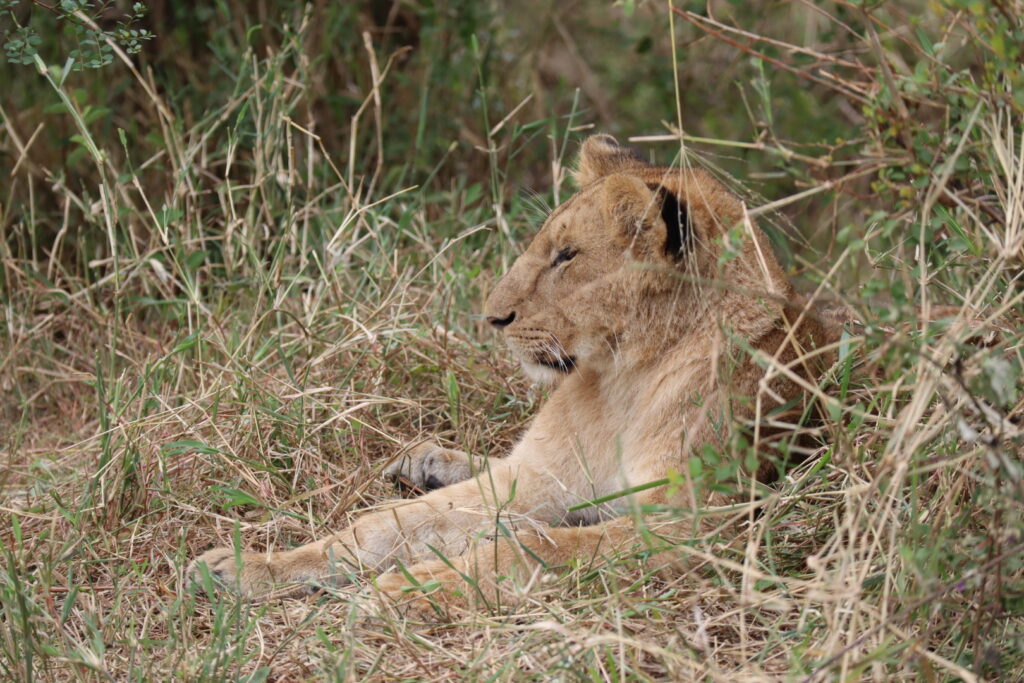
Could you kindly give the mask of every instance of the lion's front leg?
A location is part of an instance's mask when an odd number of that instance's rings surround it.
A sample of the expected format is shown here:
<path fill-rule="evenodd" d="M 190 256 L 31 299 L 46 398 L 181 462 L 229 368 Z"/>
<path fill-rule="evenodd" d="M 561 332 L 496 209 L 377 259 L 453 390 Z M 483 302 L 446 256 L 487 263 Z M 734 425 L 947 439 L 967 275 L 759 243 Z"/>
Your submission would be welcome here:
<path fill-rule="evenodd" d="M 216 587 L 222 587 L 247 596 L 285 596 L 314 589 L 317 585 L 331 580 L 335 583 L 342 583 L 343 572 L 336 571 L 336 566 L 330 560 L 324 561 L 322 550 L 315 543 L 289 551 L 266 553 L 236 552 L 234 548 L 224 547 L 211 549 L 194 560 L 186 571 L 186 577 L 203 585 L 203 566 L 208 571 Z"/>
<path fill-rule="evenodd" d="M 543 579 L 546 574 L 574 563 L 601 563 L 607 558 L 622 554 L 640 541 L 630 518 L 619 518 L 599 525 L 587 527 L 559 527 L 499 536 L 494 543 L 481 544 L 462 556 L 445 560 L 431 560 L 414 565 L 403 572 L 391 572 L 378 577 L 375 582 L 378 589 L 409 617 L 426 620 L 444 618 L 468 607 L 491 609 L 516 603 L 522 596 L 525 589 Z"/>
<path fill-rule="evenodd" d="M 458 557 L 467 551 L 474 539 L 494 534 L 499 516 L 504 528 L 514 529 L 519 525 L 551 522 L 565 507 L 558 504 L 559 493 L 549 490 L 549 481 L 528 471 L 519 471 L 508 461 L 499 467 L 493 467 L 488 477 L 469 480 L 427 494 L 415 500 L 364 515 L 343 531 L 313 543 L 288 551 L 269 553 L 242 553 L 238 558 L 232 548 L 219 548 L 206 552 L 192 563 L 188 575 L 199 579 L 202 564 L 223 584 L 246 595 L 255 596 L 303 590 L 310 584 L 345 584 L 354 573 L 385 568 L 397 561 L 410 565 L 434 558 L 440 553 L 447 557 Z"/>

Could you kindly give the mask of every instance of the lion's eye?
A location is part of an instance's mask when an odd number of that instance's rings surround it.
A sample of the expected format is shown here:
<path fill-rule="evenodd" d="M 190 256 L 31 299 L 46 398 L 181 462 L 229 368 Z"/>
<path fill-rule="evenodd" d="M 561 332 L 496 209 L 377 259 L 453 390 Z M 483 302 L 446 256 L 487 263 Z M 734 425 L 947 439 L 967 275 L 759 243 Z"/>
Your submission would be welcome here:
<path fill-rule="evenodd" d="M 569 248 L 563 248 L 557 254 L 552 264 L 552 267 L 556 267 L 561 264 L 572 260 L 576 256 L 577 252 L 576 250 Z"/>

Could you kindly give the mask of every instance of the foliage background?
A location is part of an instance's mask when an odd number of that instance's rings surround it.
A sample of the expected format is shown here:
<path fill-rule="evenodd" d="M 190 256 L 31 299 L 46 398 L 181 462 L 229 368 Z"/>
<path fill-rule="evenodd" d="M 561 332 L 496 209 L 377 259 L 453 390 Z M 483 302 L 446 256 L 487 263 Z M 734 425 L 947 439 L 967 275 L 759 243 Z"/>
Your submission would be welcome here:
<path fill-rule="evenodd" d="M 88 3 L 3 2 L 7 60 L 0 65 L 0 229 L 4 462 L 0 474 L 0 673 L 9 679 L 398 677 L 593 678 L 998 679 L 1024 676 L 1021 652 L 1020 276 L 1024 231 L 1022 9 L 1019 0 L 772 2 L 582 2 L 241 0 Z M 264 605 L 198 598 L 179 581 L 186 559 L 216 542 L 264 548 L 298 545 L 395 494 L 377 473 L 405 441 L 432 434 L 482 454 L 507 448 L 543 396 L 523 381 L 477 317 L 487 291 L 549 208 L 573 190 L 568 172 L 579 140 L 592 130 L 612 133 L 658 163 L 694 162 L 716 169 L 758 215 L 802 290 L 858 312 L 838 368 L 819 393 L 828 418 L 816 430 L 818 449 L 732 528 L 693 542 L 702 564 L 672 581 L 629 566 L 567 573 L 512 614 L 474 614 L 448 626 L 408 624 L 364 595 L 379 616 L 367 626 L 350 595 Z"/>

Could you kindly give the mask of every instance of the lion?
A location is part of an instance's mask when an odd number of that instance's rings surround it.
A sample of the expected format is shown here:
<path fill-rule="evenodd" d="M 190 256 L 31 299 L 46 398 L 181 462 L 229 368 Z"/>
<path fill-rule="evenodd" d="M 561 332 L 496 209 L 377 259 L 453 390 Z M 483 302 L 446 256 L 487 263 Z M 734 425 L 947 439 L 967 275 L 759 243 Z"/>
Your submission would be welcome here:
<path fill-rule="evenodd" d="M 377 571 L 376 588 L 399 602 L 425 598 L 409 586 L 435 591 L 453 605 L 488 597 L 555 567 L 612 557 L 638 547 L 644 518 L 634 512 L 652 507 L 695 510 L 717 501 L 694 485 L 680 485 L 692 457 L 726 442 L 729 423 L 754 419 L 801 398 L 833 360 L 822 321 L 808 311 L 779 266 L 764 234 L 748 219 L 741 201 L 704 170 L 654 167 L 606 135 L 594 135 L 582 144 L 575 175 L 581 189 L 551 212 L 530 245 L 493 289 L 485 304 L 485 319 L 502 334 L 529 378 L 554 385 L 550 395 L 507 457 L 478 458 L 428 442 L 414 447 L 390 466 L 387 473 L 408 478 L 426 494 L 359 517 L 347 528 L 315 542 L 287 551 L 239 554 L 232 548 L 211 549 L 194 560 L 189 575 L 201 579 L 203 565 L 217 581 L 251 598 L 349 582 L 358 574 Z"/>

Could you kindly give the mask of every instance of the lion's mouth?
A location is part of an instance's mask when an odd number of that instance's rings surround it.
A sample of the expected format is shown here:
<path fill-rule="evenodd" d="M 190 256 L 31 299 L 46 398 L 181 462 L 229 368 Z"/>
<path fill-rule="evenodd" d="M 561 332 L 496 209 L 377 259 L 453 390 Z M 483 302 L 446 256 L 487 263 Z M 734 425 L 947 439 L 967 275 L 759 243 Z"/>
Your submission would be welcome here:
<path fill-rule="evenodd" d="M 576 359 L 572 356 L 567 357 L 561 357 L 553 359 L 549 358 L 541 358 L 535 359 L 538 365 L 567 374 L 576 368 Z"/>
<path fill-rule="evenodd" d="M 528 330 L 528 335 L 521 332 L 513 335 L 509 334 L 506 339 L 513 354 L 517 356 L 526 368 L 533 368 L 540 374 L 535 377 L 544 377 L 547 379 L 537 381 L 552 381 L 556 376 L 552 371 L 561 375 L 567 375 L 577 368 L 577 357 L 569 353 L 553 334 L 540 331 Z"/>

